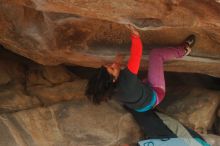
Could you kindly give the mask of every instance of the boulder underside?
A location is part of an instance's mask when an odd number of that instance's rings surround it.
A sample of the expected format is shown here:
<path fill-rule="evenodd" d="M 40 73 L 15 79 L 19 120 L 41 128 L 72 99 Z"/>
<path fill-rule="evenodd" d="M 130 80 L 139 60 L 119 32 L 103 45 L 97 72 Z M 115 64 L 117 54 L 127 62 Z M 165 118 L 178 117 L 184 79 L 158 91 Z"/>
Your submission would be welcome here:
<path fill-rule="evenodd" d="M 175 0 L 169 0 L 165 1 L 161 0 L 155 1 L 154 0 L 144 1 L 140 0 L 136 1 L 126 0 L 102 1 L 94 0 L 85 2 L 80 0 L 64 0 L 60 1 L 54 0 L 47 0 L 43 1 L 33 0 L 19 0 L 14 1 L 2 0 L 0 3 L 0 43 L 6 48 L 14 52 L 41 64 L 48 65 L 69 64 L 90 67 L 98 67 L 105 62 L 112 61 L 114 57 L 117 53 L 121 53 L 128 57 L 130 44 L 129 32 L 124 26 L 124 24 L 131 24 L 139 26 L 148 26 L 146 30 L 140 30 L 141 36 L 144 46 L 144 53 L 142 65 L 142 69 L 146 69 L 148 57 L 148 52 L 155 47 L 179 45 L 189 34 L 195 34 L 197 37 L 197 41 L 190 56 L 184 58 L 177 62 L 167 63 L 165 68 L 167 71 L 188 72 L 193 72 L 206 74 L 218 77 L 220 77 L 220 14 L 220 3 L 214 0 L 210 1 L 192 0 L 193 1 Z"/>

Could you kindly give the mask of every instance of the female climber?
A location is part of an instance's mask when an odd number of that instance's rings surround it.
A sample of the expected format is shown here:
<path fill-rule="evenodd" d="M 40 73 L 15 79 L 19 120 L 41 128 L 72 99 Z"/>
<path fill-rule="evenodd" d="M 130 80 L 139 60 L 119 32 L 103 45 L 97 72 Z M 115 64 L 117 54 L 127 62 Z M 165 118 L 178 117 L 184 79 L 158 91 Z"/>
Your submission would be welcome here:
<path fill-rule="evenodd" d="M 130 51 L 130 57 L 126 67 L 122 69 L 121 68 L 122 59 L 118 55 L 114 62 L 110 64 L 106 64 L 99 68 L 97 73 L 90 79 L 87 85 L 86 94 L 87 96 L 93 103 L 98 104 L 102 101 L 106 101 L 112 97 L 114 99 L 118 101 L 127 107 L 135 110 L 138 112 L 144 112 L 149 110 L 153 108 L 159 104 L 164 98 L 165 94 L 165 83 L 164 76 L 163 63 L 170 60 L 183 57 L 187 55 L 191 52 L 191 48 L 195 42 L 195 36 L 191 35 L 185 39 L 185 41 L 180 45 L 176 47 L 156 48 L 151 51 L 149 55 L 148 76 L 146 80 L 141 81 L 137 76 L 139 68 L 142 55 L 142 43 L 138 32 L 133 26 L 129 25 L 127 26 L 131 33 L 131 39 L 132 43 Z"/>

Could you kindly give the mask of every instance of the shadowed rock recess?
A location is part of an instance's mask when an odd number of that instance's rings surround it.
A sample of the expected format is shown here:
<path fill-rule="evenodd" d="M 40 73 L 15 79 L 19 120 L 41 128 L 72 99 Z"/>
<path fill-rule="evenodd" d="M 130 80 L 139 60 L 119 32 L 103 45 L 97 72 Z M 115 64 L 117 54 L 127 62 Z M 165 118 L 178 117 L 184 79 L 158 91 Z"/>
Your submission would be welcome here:
<path fill-rule="evenodd" d="M 127 143 L 132 144 L 137 142 L 143 136 L 138 126 L 130 114 L 117 103 L 113 101 L 96 106 L 91 104 L 84 95 L 87 80 L 101 64 L 112 61 L 117 53 L 125 54 L 124 64 L 126 64 L 130 50 L 130 34 L 123 24 L 132 24 L 138 28 L 144 45 L 140 76 L 142 79 L 146 74 L 149 50 L 155 47 L 178 45 L 190 34 L 196 34 L 197 41 L 190 55 L 181 59 L 165 63 L 167 90 L 166 96 L 160 107 L 165 113 L 178 120 L 201 134 L 214 146 L 220 146 L 220 110 L 219 106 L 220 94 L 220 0 L 110 0 L 0 0 L 0 130 L 0 146 L 122 146 Z"/>

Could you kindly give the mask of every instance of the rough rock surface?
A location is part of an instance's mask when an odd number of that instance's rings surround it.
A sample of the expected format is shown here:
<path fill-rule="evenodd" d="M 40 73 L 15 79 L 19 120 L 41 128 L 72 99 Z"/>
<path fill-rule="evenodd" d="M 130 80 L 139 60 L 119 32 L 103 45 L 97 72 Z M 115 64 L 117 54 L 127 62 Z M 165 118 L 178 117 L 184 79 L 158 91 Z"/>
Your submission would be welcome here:
<path fill-rule="evenodd" d="M 84 99 L 85 97 L 84 92 L 87 81 L 78 77 L 69 71 L 63 66 L 43 66 L 27 60 L 27 59 L 14 55 L 8 51 L 0 50 L 0 76 L 0 109 L 0 113 L 17 111 L 36 107 L 42 105 L 47 105 L 63 101 L 74 99 Z"/>
<path fill-rule="evenodd" d="M 166 113 L 170 114 L 171 115 L 176 119 L 177 119 L 183 123 L 187 126 L 192 128 L 198 132 L 201 133 L 207 133 L 207 131 L 211 129 L 215 119 L 216 115 L 216 110 L 219 104 L 220 98 L 220 92 L 216 92 L 203 89 L 199 88 L 198 89 L 194 88 L 188 95 L 183 98 L 182 98 L 178 96 L 178 100 L 169 104 L 166 109 Z M 177 94 L 181 94 L 182 91 L 183 93 L 183 90 L 179 90 L 181 91 L 174 93 Z M 165 97 L 169 99 L 169 95 Z"/>
<path fill-rule="evenodd" d="M 39 101 L 36 97 L 30 96 L 27 94 L 25 86 L 24 87 L 25 81 L 25 69 L 21 62 L 19 62 L 15 61 L 16 56 L 11 56 L 11 60 L 7 57 L 5 53 L 4 53 L 0 50 L 0 100 L 0 113 L 10 112 L 33 108 L 40 105 Z"/>
<path fill-rule="evenodd" d="M 98 67 L 104 62 L 112 60 L 114 55 L 118 52 L 128 55 L 129 51 L 129 31 L 122 25 L 127 23 L 149 26 L 147 31 L 141 31 L 142 39 L 144 43 L 144 54 L 142 67 L 146 67 L 147 54 L 151 48 L 156 46 L 173 45 L 179 44 L 188 34 L 195 33 L 198 39 L 190 57 L 186 57 L 181 61 L 168 63 L 165 70 L 183 72 L 196 72 L 220 77 L 220 54 L 220 5 L 219 1 L 213 0 L 208 1 L 204 0 L 165 0 L 150 0 L 146 1 L 140 0 L 119 0 L 107 1 L 93 0 L 89 1 L 73 0 L 47 0 L 43 1 L 35 0 L 14 0 L 16 1 L 0 0 L 0 43 L 12 51 L 44 65 L 55 65 L 63 63 L 94 67 Z"/>
<path fill-rule="evenodd" d="M 35 146 L 33 145 L 40 146 L 87 146 L 122 146 L 128 143 L 135 143 L 141 136 L 139 127 L 134 121 L 131 115 L 121 108 L 118 104 L 114 102 L 104 103 L 98 106 L 93 105 L 85 100 L 80 100 L 76 101 L 66 102 L 47 107 L 41 107 L 33 109 L 7 114 L 0 114 L 0 125 L 1 129 L 0 134 L 0 145 L 9 146 Z M 208 134 L 210 135 L 202 135 L 212 146 L 219 146 L 220 142 L 219 140 L 219 136 Z"/>
<path fill-rule="evenodd" d="M 39 65 L 34 64 L 36 65 L 29 66 L 29 70 L 27 72 L 27 91 L 31 96 L 38 97 L 39 100 L 45 105 L 51 104 L 54 103 L 61 101 L 75 99 L 80 99 L 85 98 L 84 92 L 87 81 L 88 80 L 79 79 L 81 78 L 77 77 L 69 71 L 63 66 L 50 66 L 52 67 Z"/>
<path fill-rule="evenodd" d="M 10 114 L 4 114 L 0 116 L 0 124 L 1 130 L 0 135 L 0 145 L 9 146 L 17 146 L 15 145 L 24 146 L 35 146 L 82 146 L 119 146 L 126 143 L 133 143 L 137 141 L 140 136 L 140 132 L 138 127 L 135 123 L 131 115 L 122 109 L 121 107 L 114 103 L 103 104 L 99 106 L 92 105 L 92 104 L 85 100 L 68 102 L 59 104 L 44 108 L 42 107 L 31 110 L 21 111 L 16 113 Z"/>
<path fill-rule="evenodd" d="M 168 114 L 200 133 L 206 133 L 212 130 L 214 122 L 216 121 L 217 113 L 218 108 L 220 99 L 219 84 L 215 78 L 211 78 L 208 76 L 202 76 L 198 74 L 183 74 L 179 77 L 178 74 L 170 73 L 172 74 L 165 74 L 166 81 L 167 87 L 166 96 L 163 102 L 161 103 L 160 108 L 164 110 Z"/>

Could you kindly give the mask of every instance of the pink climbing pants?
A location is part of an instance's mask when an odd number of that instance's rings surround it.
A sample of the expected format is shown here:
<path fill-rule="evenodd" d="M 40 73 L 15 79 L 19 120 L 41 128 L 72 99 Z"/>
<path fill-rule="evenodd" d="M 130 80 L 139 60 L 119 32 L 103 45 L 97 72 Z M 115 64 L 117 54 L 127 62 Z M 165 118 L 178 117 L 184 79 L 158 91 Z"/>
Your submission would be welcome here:
<path fill-rule="evenodd" d="M 163 64 L 166 61 L 172 60 L 176 58 L 180 58 L 184 56 L 187 50 L 183 49 L 187 46 L 185 45 L 181 45 L 183 46 L 174 47 L 160 48 L 156 48 L 151 51 L 149 56 L 149 60 L 148 77 L 148 81 L 151 85 L 157 94 L 157 100 L 156 105 L 157 105 L 163 100 L 165 93 L 166 90 L 165 85 L 164 73 Z"/>

